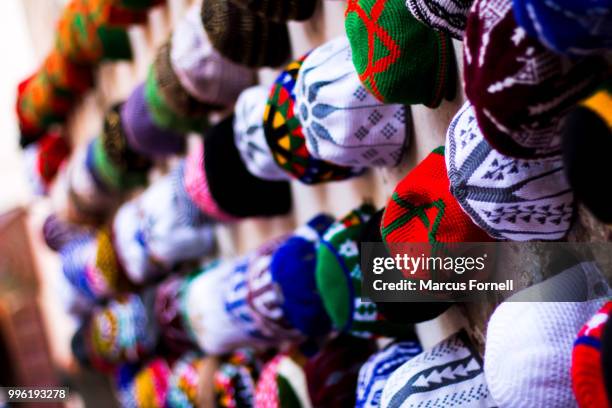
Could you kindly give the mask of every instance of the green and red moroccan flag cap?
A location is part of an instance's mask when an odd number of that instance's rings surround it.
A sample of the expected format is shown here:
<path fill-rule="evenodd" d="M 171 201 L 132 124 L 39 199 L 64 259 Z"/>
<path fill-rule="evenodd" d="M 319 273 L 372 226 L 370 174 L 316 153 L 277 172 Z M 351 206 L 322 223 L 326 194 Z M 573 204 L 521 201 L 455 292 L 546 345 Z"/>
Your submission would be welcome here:
<path fill-rule="evenodd" d="M 451 39 L 448 34 L 436 31 L 426 26 L 413 17 L 402 0 L 349 0 L 346 11 L 345 28 L 351 45 L 353 62 L 363 84 L 377 99 L 387 103 L 422 104 L 434 108 L 440 105 L 442 98 L 453 99 L 456 92 L 456 64 Z"/>

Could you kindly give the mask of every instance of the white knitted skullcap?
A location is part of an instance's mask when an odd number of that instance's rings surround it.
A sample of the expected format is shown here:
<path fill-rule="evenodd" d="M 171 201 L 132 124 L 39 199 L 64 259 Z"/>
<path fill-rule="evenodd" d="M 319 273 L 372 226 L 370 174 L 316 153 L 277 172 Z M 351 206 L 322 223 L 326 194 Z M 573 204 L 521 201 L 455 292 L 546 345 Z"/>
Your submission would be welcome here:
<path fill-rule="evenodd" d="M 478 126 L 472 105 L 468 101 L 460 110 L 452 120 L 447 132 L 445 156 L 450 184 L 450 190 L 461 206 L 474 222 L 494 238 L 517 241 L 562 239 L 568 233 L 574 213 L 573 194 L 564 173 L 561 156 L 531 160 L 518 159 L 506 156 L 493 149 L 484 137 Z"/>
<path fill-rule="evenodd" d="M 483 370 L 482 361 L 466 333 L 463 329 L 430 349 L 416 356 L 398 368 L 388 379 L 383 390 L 380 407 L 385 408 L 431 407 L 448 408 L 454 407 L 471 408 L 484 408 L 496 406 L 487 387 Z"/>
<path fill-rule="evenodd" d="M 309 152 L 313 157 L 344 166 L 365 167 L 395 166 L 399 163 L 409 135 L 411 131 L 410 111 L 400 104 L 384 104 L 368 93 L 361 83 L 352 61 L 351 50 L 347 37 L 343 36 L 330 41 L 311 52 L 305 60 L 299 72 L 295 88 L 296 97 L 295 112 L 298 116 L 303 128 Z"/>
<path fill-rule="evenodd" d="M 151 280 L 169 272 L 177 263 L 196 260 L 210 253 L 215 248 L 214 231 L 209 222 L 190 201 L 184 189 L 182 174 L 183 168 L 182 163 L 170 173 L 150 185 L 143 194 L 122 206 L 118 213 L 114 223 L 116 238 L 116 250 L 132 282 L 141 283 Z"/>
<path fill-rule="evenodd" d="M 500 408 L 564 408 L 577 406 L 572 390 L 570 371 L 573 343 L 579 330 L 605 302 L 605 295 L 611 294 L 607 283 L 593 263 L 581 263 L 552 278 L 518 293 L 497 307 L 488 324 L 485 353 L 485 375 L 492 395 Z M 538 298 L 544 301 L 526 302 L 521 300 Z"/>
<path fill-rule="evenodd" d="M 216 355 L 230 352 L 241 346 L 250 345 L 250 337 L 237 325 L 233 321 L 225 309 L 223 298 L 225 285 L 232 273 L 234 266 L 234 262 L 228 261 L 218 261 L 208 266 L 187 284 L 182 301 L 183 308 L 182 312 L 192 335 L 199 346 L 206 353 Z"/>
<path fill-rule="evenodd" d="M 194 5 L 177 25 L 172 33 L 170 57 L 172 66 L 182 86 L 195 98 L 205 103 L 224 106 L 231 106 L 241 91 L 255 82 L 255 72 L 249 68 L 236 64 L 221 56 L 212 46 L 205 32 L 200 15 L 200 6 Z"/>

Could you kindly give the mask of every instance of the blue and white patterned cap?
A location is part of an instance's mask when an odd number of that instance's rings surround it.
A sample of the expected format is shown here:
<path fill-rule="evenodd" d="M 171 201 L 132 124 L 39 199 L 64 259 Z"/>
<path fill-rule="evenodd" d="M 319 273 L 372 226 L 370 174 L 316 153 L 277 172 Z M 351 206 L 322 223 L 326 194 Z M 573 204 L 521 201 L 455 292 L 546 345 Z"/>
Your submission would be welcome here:
<path fill-rule="evenodd" d="M 243 162 L 251 174 L 259 178 L 267 180 L 288 180 L 292 177 L 278 166 L 272 155 L 265 136 L 263 121 L 269 90 L 266 86 L 258 85 L 247 89 L 241 93 L 235 105 L 234 127 L 234 140 Z"/>
<path fill-rule="evenodd" d="M 216 247 L 213 227 L 210 221 L 193 204 L 184 190 L 183 175 L 183 163 L 181 162 L 175 169 L 149 186 L 143 194 L 123 204 L 116 215 L 113 223 L 116 251 L 131 281 L 138 284 L 150 281 L 170 272 L 174 267 L 182 262 L 193 261 L 211 253 Z"/>
<path fill-rule="evenodd" d="M 340 165 L 356 167 L 386 167 L 398 165 L 411 131 L 410 111 L 402 105 L 394 104 L 384 104 L 368 93 L 361 83 L 352 61 L 351 49 L 347 37 L 343 36 L 326 43 L 312 51 L 305 60 L 299 72 L 295 89 L 296 97 L 296 112 L 303 127 L 309 152 L 313 157 Z"/>
<path fill-rule="evenodd" d="M 423 351 L 418 341 L 414 340 L 396 341 L 385 348 L 372 355 L 360 369 L 358 379 L 356 408 L 379 408 L 384 386 L 387 380 L 396 369 Z"/>
<path fill-rule="evenodd" d="M 485 378 L 482 359 L 471 342 L 466 332 L 462 330 L 438 344 L 428 351 L 422 353 L 400 366 L 388 379 L 383 390 L 380 407 L 403 408 L 422 406 L 477 408 L 497 406 L 490 393 Z"/>

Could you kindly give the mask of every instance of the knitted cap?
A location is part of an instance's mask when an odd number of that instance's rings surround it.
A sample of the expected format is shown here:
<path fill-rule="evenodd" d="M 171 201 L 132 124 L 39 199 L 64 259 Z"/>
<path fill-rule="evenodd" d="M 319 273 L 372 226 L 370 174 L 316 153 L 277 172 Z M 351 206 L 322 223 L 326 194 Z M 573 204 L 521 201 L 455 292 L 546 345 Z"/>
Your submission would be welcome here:
<path fill-rule="evenodd" d="M 128 143 L 132 149 L 143 154 L 154 157 L 165 156 L 172 154 L 179 154 L 185 150 L 185 138 L 183 134 L 177 133 L 172 130 L 162 128 L 155 124 L 152 117 L 145 99 L 145 91 L 144 84 L 140 84 L 134 89 L 129 97 L 120 109 L 121 121 L 125 131 L 125 136 Z"/>
<path fill-rule="evenodd" d="M 165 347 L 171 352 L 178 355 L 189 350 L 193 350 L 197 347 L 191 338 L 184 324 L 180 308 L 180 291 L 183 285 L 184 278 L 180 276 L 170 276 L 157 286 L 155 292 L 155 299 L 153 312 L 157 323 L 160 329 L 160 336 Z"/>
<path fill-rule="evenodd" d="M 307 149 L 302 126 L 295 110 L 295 95 L 294 90 L 299 70 L 306 56 L 290 63 L 277 78 L 270 91 L 264 114 L 264 129 L 267 142 L 276 163 L 285 171 L 305 184 L 314 184 L 328 181 L 343 180 L 362 173 L 362 169 L 354 169 L 347 167 L 338 166 L 328 162 L 314 158 Z"/>
<path fill-rule="evenodd" d="M 222 363 L 214 373 L 213 380 L 217 407 L 223 408 L 238 407 L 254 407 L 256 380 L 259 376 L 263 363 L 255 353 L 250 349 L 239 349 L 224 359 Z"/>
<path fill-rule="evenodd" d="M 467 17 L 474 0 L 440 0 L 436 1 L 424 0 L 406 0 L 406 5 L 408 9 L 416 19 L 436 30 L 447 33 L 455 39 L 462 40 L 465 32 Z"/>
<path fill-rule="evenodd" d="M 575 405 L 570 373 L 572 345 L 579 330 L 605 303 L 605 299 L 597 297 L 610 295 L 610 288 L 594 263 L 581 263 L 552 278 L 519 292 L 497 307 L 488 322 L 484 361 L 486 378 L 492 395 L 499 406 L 566 407 Z"/>
<path fill-rule="evenodd" d="M 129 178 L 136 178 L 137 174 L 146 174 L 152 166 L 151 160 L 144 155 L 137 152 L 131 148 L 127 140 L 120 114 L 121 105 L 115 105 L 105 113 L 103 131 L 100 137 L 101 147 L 104 151 L 107 160 L 123 174 L 126 179 L 128 174 L 135 174 Z"/>
<path fill-rule="evenodd" d="M 370 355 L 377 349 L 375 340 L 362 339 L 348 335 L 339 335 L 327 342 L 318 353 L 308 359 L 304 367 L 308 384 L 308 390 L 313 407 L 354 407 L 358 375 L 360 368 Z"/>
<path fill-rule="evenodd" d="M 93 230 L 85 226 L 72 223 L 60 218 L 57 214 L 52 213 L 44 221 L 42 229 L 42 235 L 48 247 L 54 251 L 58 252 L 67 244 L 78 239 L 82 239 L 86 236 L 92 234 Z"/>
<path fill-rule="evenodd" d="M 317 251 L 316 280 L 317 286 L 327 312 L 335 328 L 341 331 L 348 331 L 361 337 L 374 337 L 378 336 L 399 337 L 412 333 L 412 328 L 407 325 L 389 323 L 378 312 L 375 304 L 361 299 L 361 282 L 362 278 L 357 240 L 365 223 L 376 211 L 371 205 L 365 204 L 351 212 L 327 229 Z"/>
<path fill-rule="evenodd" d="M 272 281 L 278 285 L 282 293 L 283 302 L 281 306 L 288 322 L 306 336 L 313 337 L 324 335 L 330 330 L 331 324 L 322 303 L 321 298 L 317 290 L 315 277 L 316 265 L 316 249 L 323 233 L 335 220 L 327 214 L 320 214 L 311 219 L 308 223 L 298 229 L 282 244 L 275 251 L 270 262 L 270 270 Z"/>
<path fill-rule="evenodd" d="M 243 164 L 239 151 L 234 143 L 233 126 L 233 117 L 230 116 L 211 128 L 206 134 L 204 141 L 204 168 L 211 196 L 221 209 L 232 216 L 241 218 L 283 215 L 289 212 L 291 207 L 291 194 L 288 181 L 269 181 L 260 179 L 252 175 Z"/>
<path fill-rule="evenodd" d="M 197 405 L 198 390 L 200 386 L 200 371 L 202 364 L 202 358 L 196 353 L 192 352 L 188 352 L 173 364 L 171 374 L 168 381 L 168 390 L 166 400 L 166 406 L 169 408 L 195 408 Z"/>
<path fill-rule="evenodd" d="M 58 132 L 48 132 L 36 143 L 37 155 L 35 161 L 35 169 L 42 180 L 47 191 L 58 172 L 60 167 L 68 157 L 70 153 L 70 147 L 63 135 Z"/>
<path fill-rule="evenodd" d="M 251 344 L 252 340 L 247 333 L 237 326 L 231 315 L 226 311 L 224 303 L 224 295 L 229 292 L 228 286 L 235 268 L 235 262 L 229 261 L 217 261 L 208 265 L 186 280 L 181 292 L 181 308 L 184 321 L 193 340 L 197 342 L 200 349 L 208 354 L 218 355 L 229 352 L 239 347 Z"/>
<path fill-rule="evenodd" d="M 380 407 L 401 407 L 445 405 L 472 408 L 503 406 L 496 403 L 488 389 L 483 371 L 483 361 L 465 331 L 461 330 L 435 346 L 430 350 L 424 352 L 411 359 L 393 372 L 386 382 L 382 393 Z M 519 377 L 515 371 L 514 376 Z"/>
<path fill-rule="evenodd" d="M 95 181 L 104 190 L 112 194 L 116 195 L 121 192 L 130 190 L 136 187 L 145 185 L 147 181 L 148 169 L 151 163 L 147 159 L 143 159 L 140 163 L 145 165 L 140 168 L 129 169 L 126 167 L 122 168 L 115 162 L 110 157 L 105 145 L 105 139 L 99 137 L 94 139 L 90 142 L 87 160 L 87 164 Z"/>
<path fill-rule="evenodd" d="M 381 396 L 385 385 L 390 375 L 402 365 L 422 352 L 422 348 L 418 341 L 407 340 L 392 343 L 383 349 L 371 355 L 359 370 L 359 374 L 357 388 L 357 400 L 355 406 L 357 408 L 379 408 Z"/>
<path fill-rule="evenodd" d="M 212 252 L 215 248 L 214 232 L 207 218 L 201 214 L 186 194 L 183 179 L 183 168 L 182 163 L 170 173 L 154 183 L 140 196 L 122 205 L 115 218 L 113 226 L 118 256 L 121 260 L 131 281 L 138 283 L 148 282 L 170 272 L 172 268 L 183 262 L 194 261 Z"/>
<path fill-rule="evenodd" d="M 235 221 L 238 219 L 222 209 L 214 199 L 211 194 L 204 166 L 204 149 L 202 140 L 196 140 L 189 152 L 185 160 L 184 171 L 184 179 L 185 189 L 190 198 L 197 207 L 208 217 L 214 220 L 222 222 L 228 222 Z"/>
<path fill-rule="evenodd" d="M 447 34 L 433 30 L 420 22 L 413 17 L 401 0 L 349 0 L 346 12 L 345 27 L 351 45 L 353 62 L 363 84 L 377 99 L 386 103 L 423 104 L 432 108 L 439 106 L 443 97 L 453 100 L 456 90 L 456 64 L 451 39 Z"/>
<path fill-rule="evenodd" d="M 90 300 L 102 300 L 115 294 L 125 287 L 125 281 L 114 251 L 109 233 L 106 229 L 101 229 L 94 235 L 84 234 L 79 236 L 74 240 L 64 245 L 60 251 L 63 272 L 66 278 L 80 294 Z"/>
<path fill-rule="evenodd" d="M 72 156 L 67 168 L 68 198 L 75 221 L 96 223 L 105 218 L 118 203 L 118 196 L 114 194 L 109 194 L 97 180 L 89 164 L 92 160 L 92 149 L 93 145 L 91 143 L 79 150 Z"/>
<path fill-rule="evenodd" d="M 566 174 L 577 200 L 584 204 L 601 222 L 612 223 L 612 192 L 593 182 L 592 177 L 596 174 L 607 174 L 609 157 L 608 153 L 612 147 L 612 95 L 611 90 L 601 90 L 583 102 L 568 114 L 562 133 L 563 141 L 563 161 Z"/>
<path fill-rule="evenodd" d="M 387 320 L 396 323 L 408 324 L 430 320 L 436 317 L 446 310 L 450 305 L 446 302 L 430 302 L 419 304 L 414 302 L 410 304 L 409 314 L 405 303 L 399 302 L 375 302 L 378 312 Z M 357 242 L 360 250 L 361 262 L 369 262 L 372 256 L 378 256 L 372 247 L 364 247 L 363 244 L 372 243 L 382 243 L 381 228 L 381 224 L 385 209 L 383 208 L 375 213 L 364 225 Z M 385 272 L 388 279 L 391 279 L 392 273 L 396 273 L 393 279 L 402 279 L 401 271 L 397 270 Z M 388 250 L 385 250 L 386 255 L 390 256 Z"/>
<path fill-rule="evenodd" d="M 142 216 L 139 211 L 137 199 L 123 203 L 116 213 L 113 220 L 113 234 L 117 256 L 129 280 L 137 284 L 143 283 L 149 279 L 149 276 L 162 276 L 164 273 L 162 266 L 155 263 L 149 258 L 143 235 L 140 229 L 141 225 Z"/>
<path fill-rule="evenodd" d="M 91 358 L 100 360 L 112 364 L 129 362 L 133 363 L 138 362 L 152 351 L 156 344 L 157 340 L 156 328 L 147 311 L 147 295 L 141 297 L 135 294 L 128 294 L 119 296 L 109 301 L 107 305 L 94 310 L 85 334 L 85 341 L 91 344 Z"/>
<path fill-rule="evenodd" d="M 251 12 L 236 5 L 231 0 L 213 0 L 203 2 L 201 16 L 206 33 L 212 45 L 221 55 L 238 64 L 254 68 L 266 66 L 273 67 L 278 67 L 289 59 L 291 52 L 291 46 L 286 24 L 269 21 Z"/>
<path fill-rule="evenodd" d="M 220 55 L 213 47 L 204 30 L 200 16 L 200 10 L 198 5 L 194 5 L 177 25 L 173 31 L 170 43 L 170 60 L 174 73 L 185 90 L 193 97 L 203 103 L 227 107 L 232 105 L 241 91 L 255 82 L 255 75 L 254 71 L 246 67 L 236 64 Z"/>
<path fill-rule="evenodd" d="M 393 166 L 399 163 L 411 129 L 410 112 L 402 105 L 387 105 L 380 102 L 367 92 L 361 83 L 352 62 L 351 49 L 347 37 L 341 36 L 317 48 L 306 57 L 297 77 L 295 92 L 295 110 L 305 132 L 307 149 L 313 157 L 340 165 L 358 167 Z"/>
<path fill-rule="evenodd" d="M 602 308 L 589 319 L 581 329 L 574 343 L 571 365 L 571 375 L 574 394 L 580 407 L 610 406 L 604 383 L 604 375 L 602 366 L 601 343 L 605 327 L 610 324 L 608 322 L 612 309 L 612 302 L 607 302 Z"/>
<path fill-rule="evenodd" d="M 226 292 L 224 296 L 225 308 L 231 315 L 235 323 L 236 327 L 248 334 L 253 339 L 251 344 L 278 345 L 287 340 L 295 342 L 303 340 L 302 334 L 291 325 L 284 313 L 284 297 L 279 284 L 273 280 L 270 265 L 274 254 L 286 238 L 282 237 L 268 242 L 238 261 L 232 275 Z"/>
<path fill-rule="evenodd" d="M 289 355 L 285 354 L 279 354 L 267 363 L 264 367 L 257 383 L 255 395 L 255 406 L 259 408 L 282 408 L 286 407 L 307 408 L 312 406 L 308 394 L 306 378 L 301 364 Z"/>
<path fill-rule="evenodd" d="M 208 126 L 208 115 L 212 109 L 221 108 L 202 103 L 190 95 L 183 87 L 173 70 L 170 59 L 170 45 L 166 42 L 157 51 L 156 57 L 149 71 L 145 84 L 145 97 L 155 123 L 164 128 L 185 132 L 200 131 Z"/>
<path fill-rule="evenodd" d="M 125 366 L 118 370 L 117 381 L 117 392 L 120 403 L 123 407 L 144 408 L 162 408 L 166 407 L 166 400 L 171 372 L 168 362 L 164 358 L 158 357 L 145 364 L 143 367 L 135 371 L 133 367 Z"/>
<path fill-rule="evenodd" d="M 257 382 L 254 399 L 255 405 L 253 406 L 264 408 L 280 408 L 279 392 L 277 380 L 277 374 L 278 366 L 285 356 L 284 354 L 279 354 L 265 364 L 263 368 L 260 376 Z M 297 408 L 301 408 L 298 404 Z"/>
<path fill-rule="evenodd" d="M 263 125 L 263 118 L 266 105 L 266 100 L 268 96 L 268 88 L 261 85 L 249 88 L 242 92 L 238 98 L 234 112 L 234 140 L 244 164 L 247 168 L 254 176 L 267 180 L 286 180 L 290 179 L 290 175 L 281 169 L 273 158 L 270 149 L 267 144 Z"/>
<path fill-rule="evenodd" d="M 60 252 L 60 257 L 62 265 L 62 270 L 69 283 L 83 295 L 90 299 L 97 299 L 96 293 L 93 293 L 88 284 L 87 277 L 87 269 L 89 266 L 96 267 L 90 264 L 91 260 L 95 259 L 96 249 L 96 244 L 95 235 L 92 234 L 79 237 L 63 246 Z"/>
<path fill-rule="evenodd" d="M 317 4 L 317 0 L 231 0 L 236 5 L 249 10 L 261 17 L 267 20 L 281 22 L 288 20 L 295 20 L 300 21 L 309 19 L 314 13 Z"/>
<path fill-rule="evenodd" d="M 573 56 L 578 56 L 592 54 L 602 54 L 612 49 L 612 15 L 610 11 L 610 2 L 606 0 L 597 0 L 582 4 L 569 0 L 544 1 L 540 0 L 513 0 L 513 12 L 518 23 L 531 36 L 538 39 L 543 45 L 556 52 Z"/>
<path fill-rule="evenodd" d="M 574 210 L 573 203 L 573 195 L 564 173 L 562 159 L 558 156 L 536 160 L 524 160 L 512 158 L 493 150 L 480 131 L 472 106 L 467 102 L 452 120 L 448 130 L 446 142 L 446 162 L 451 192 L 463 209 L 474 222 L 494 238 L 516 241 L 543 240 L 555 240 L 562 239 L 570 228 Z"/>
<path fill-rule="evenodd" d="M 444 154 L 444 147 L 439 147 L 433 151 L 406 176 L 396 187 L 386 207 L 381 226 L 382 239 L 386 244 L 399 243 L 417 243 L 486 242 L 491 240 L 486 233 L 473 223 L 449 191 L 450 184 L 447 175 Z"/>
<path fill-rule="evenodd" d="M 466 96 L 473 105 L 480 128 L 490 144 L 498 151 L 509 156 L 529 158 L 559 154 L 561 141 L 559 135 L 564 114 L 598 83 L 606 69 L 604 63 L 596 58 L 584 59 L 568 62 L 547 49 L 535 39 L 530 38 L 517 24 L 514 18 L 511 0 L 476 0 L 469 16 L 466 32 L 464 59 L 464 80 Z"/>

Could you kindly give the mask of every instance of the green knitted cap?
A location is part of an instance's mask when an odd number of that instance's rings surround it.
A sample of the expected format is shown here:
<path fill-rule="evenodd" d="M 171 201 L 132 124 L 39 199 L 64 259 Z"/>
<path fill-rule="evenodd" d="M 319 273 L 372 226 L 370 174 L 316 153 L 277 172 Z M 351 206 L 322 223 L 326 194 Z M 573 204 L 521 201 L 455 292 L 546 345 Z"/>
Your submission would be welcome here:
<path fill-rule="evenodd" d="M 112 162 L 109 158 L 100 137 L 94 139 L 93 154 L 94 164 L 97 174 L 103 181 L 105 185 L 115 190 L 122 191 L 128 190 L 135 187 L 145 185 L 147 181 L 147 171 L 123 171 Z"/>
<path fill-rule="evenodd" d="M 456 87 L 456 65 L 451 39 L 447 34 L 435 31 L 415 19 L 405 5 L 403 0 L 349 0 L 346 12 L 345 27 L 351 45 L 353 62 L 363 84 L 376 98 L 386 103 L 423 104 L 431 108 L 439 106 L 443 97 L 450 99 L 454 98 Z"/>
<path fill-rule="evenodd" d="M 326 310 L 336 328 L 343 330 L 349 329 L 353 319 L 352 313 L 354 298 L 358 296 L 361 290 L 360 286 L 361 274 L 359 263 L 359 253 L 357 241 L 363 225 L 376 210 L 370 205 L 362 205 L 331 226 L 324 235 L 317 252 L 316 282 Z"/>
<path fill-rule="evenodd" d="M 387 322 L 379 313 L 374 302 L 360 300 L 361 292 L 362 276 L 360 262 L 360 254 L 358 240 L 365 224 L 377 210 L 369 204 L 365 204 L 351 212 L 342 219 L 331 226 L 325 233 L 317 251 L 316 283 L 325 308 L 336 328 L 342 331 L 347 331 L 360 337 L 370 337 L 383 336 L 400 338 L 412 335 L 414 329 L 409 325 Z"/>
<path fill-rule="evenodd" d="M 149 71 L 145 84 L 145 98 L 152 118 L 156 125 L 164 129 L 170 129 L 178 132 L 187 133 L 193 131 L 200 131 L 206 128 L 208 124 L 207 116 L 204 116 L 191 118 L 187 117 L 181 117 L 170 108 L 159 91 L 159 88 L 156 79 L 154 70 L 152 65 Z"/>

